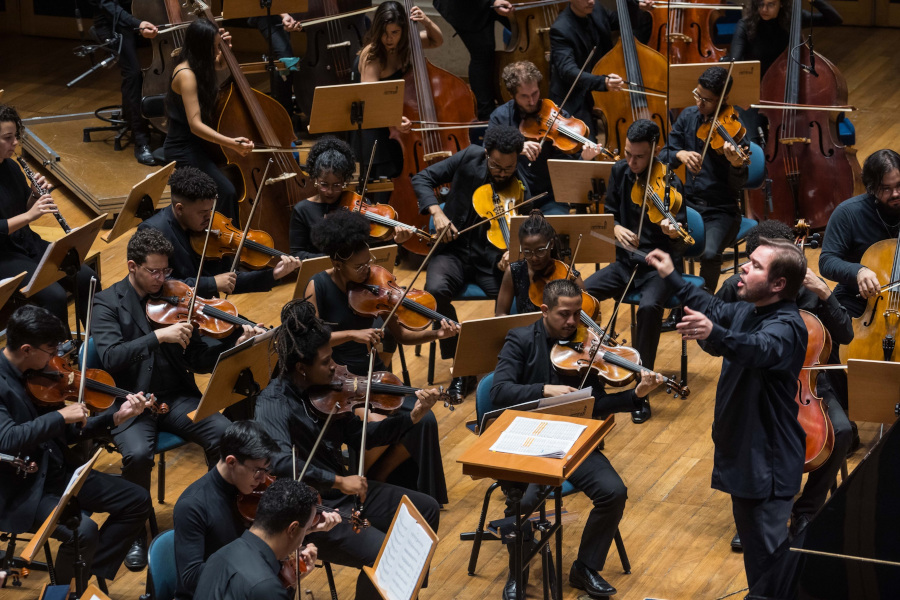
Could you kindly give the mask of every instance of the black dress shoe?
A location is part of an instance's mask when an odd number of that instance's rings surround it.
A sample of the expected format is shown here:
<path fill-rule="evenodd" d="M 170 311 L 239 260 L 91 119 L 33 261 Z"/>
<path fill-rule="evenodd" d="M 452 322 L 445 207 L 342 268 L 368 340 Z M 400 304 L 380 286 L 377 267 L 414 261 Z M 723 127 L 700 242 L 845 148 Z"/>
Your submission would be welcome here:
<path fill-rule="evenodd" d="M 792 514 L 789 529 L 790 538 L 793 539 L 803 531 L 810 522 L 810 516 L 806 514 L 799 515 Z"/>
<path fill-rule="evenodd" d="M 600 576 L 598 572 L 589 568 L 576 560 L 572 566 L 569 577 L 569 583 L 574 588 L 584 590 L 587 594 L 593 598 L 604 598 L 616 594 L 617 590 Z"/>
<path fill-rule="evenodd" d="M 453 378 L 447 392 L 455 401 L 460 402 L 477 386 L 477 378 L 473 376 L 468 376 L 464 377 L 457 377 Z"/>
<path fill-rule="evenodd" d="M 632 421 L 636 424 L 640 424 L 645 422 L 650 419 L 652 414 L 650 404 L 648 398 L 643 398 L 641 401 L 641 406 L 639 409 L 632 411 L 631 415 Z"/>
<path fill-rule="evenodd" d="M 147 565 L 147 545 L 144 536 L 137 538 L 128 551 L 124 560 L 124 564 L 129 571 L 139 571 L 144 569 Z"/>
<path fill-rule="evenodd" d="M 516 592 L 516 580 L 512 571 L 510 570 L 506 584 L 503 590 L 502 596 L 503 600 L 518 600 Z M 525 588 L 527 588 L 529 572 L 529 568 L 526 566 L 524 577 Z"/>
<path fill-rule="evenodd" d="M 134 147 L 134 153 L 135 157 L 140 164 L 151 166 L 155 166 L 156 162 L 151 152 L 149 145 L 140 145 Z"/>
<path fill-rule="evenodd" d="M 665 332 L 676 331 L 676 326 L 680 319 L 680 309 L 672 309 L 669 315 L 662 323 L 661 328 L 661 332 Z"/>
<path fill-rule="evenodd" d="M 738 552 L 742 552 L 743 550 L 739 534 L 736 533 L 731 541 L 731 546 L 732 550 Z"/>

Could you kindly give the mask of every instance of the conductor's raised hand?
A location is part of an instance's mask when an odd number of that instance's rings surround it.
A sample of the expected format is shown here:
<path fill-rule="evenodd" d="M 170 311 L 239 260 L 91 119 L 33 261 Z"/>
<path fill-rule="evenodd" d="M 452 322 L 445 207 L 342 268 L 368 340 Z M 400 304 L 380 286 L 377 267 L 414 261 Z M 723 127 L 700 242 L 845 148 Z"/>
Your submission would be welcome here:
<path fill-rule="evenodd" d="M 667 253 L 659 249 L 653 249 L 646 257 L 647 264 L 656 269 L 659 275 L 664 278 L 671 274 L 674 270 L 674 264 L 670 255 Z"/>

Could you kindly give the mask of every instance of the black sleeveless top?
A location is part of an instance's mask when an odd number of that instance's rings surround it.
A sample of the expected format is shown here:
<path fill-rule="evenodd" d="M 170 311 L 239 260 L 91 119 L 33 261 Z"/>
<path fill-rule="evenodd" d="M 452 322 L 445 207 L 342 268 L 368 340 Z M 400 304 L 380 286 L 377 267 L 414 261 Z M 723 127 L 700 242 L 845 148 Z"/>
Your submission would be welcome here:
<path fill-rule="evenodd" d="M 164 147 L 172 149 L 192 146 L 196 143 L 197 138 L 191 130 L 182 96 L 173 90 L 170 80 L 170 85 L 167 93 L 165 102 L 168 125 L 168 130 L 164 145 Z M 173 73 L 173 80 L 176 73 Z"/>
<path fill-rule="evenodd" d="M 530 280 L 527 262 L 523 259 L 509 264 L 514 288 L 514 295 L 516 306 L 516 313 L 519 314 L 540 311 L 540 307 L 533 304 L 529 297 Z"/>

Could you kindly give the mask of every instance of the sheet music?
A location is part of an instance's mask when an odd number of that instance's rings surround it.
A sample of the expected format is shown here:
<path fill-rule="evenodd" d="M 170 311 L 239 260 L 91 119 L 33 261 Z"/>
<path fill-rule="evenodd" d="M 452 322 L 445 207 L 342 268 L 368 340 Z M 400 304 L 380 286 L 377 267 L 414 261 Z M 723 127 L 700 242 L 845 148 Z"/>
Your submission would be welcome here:
<path fill-rule="evenodd" d="M 565 456 L 586 428 L 586 425 L 577 424 L 563 421 L 554 421 L 534 419 L 523 417 L 517 417 L 501 435 L 489 450 L 496 452 L 501 452 L 519 455 L 561 458 Z"/>
<path fill-rule="evenodd" d="M 65 496 L 69 494 L 77 481 L 86 468 L 90 466 L 92 461 L 90 459 L 88 462 L 78 467 L 74 472 L 69 482 L 68 483 L 62 496 Z"/>
<path fill-rule="evenodd" d="M 430 552 L 432 539 L 409 511 L 405 504 L 400 504 L 399 512 L 375 573 L 376 582 L 389 600 L 410 600 L 413 594 Z"/>

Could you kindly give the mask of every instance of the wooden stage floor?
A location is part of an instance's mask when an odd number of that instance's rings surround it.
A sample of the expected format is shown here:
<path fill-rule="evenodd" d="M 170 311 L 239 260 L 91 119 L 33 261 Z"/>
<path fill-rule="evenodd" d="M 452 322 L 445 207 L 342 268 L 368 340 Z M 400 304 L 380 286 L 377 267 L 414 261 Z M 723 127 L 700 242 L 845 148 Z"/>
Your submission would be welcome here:
<path fill-rule="evenodd" d="M 653 418 L 643 425 L 635 425 L 623 414 L 607 441 L 605 452 L 628 486 L 629 498 L 620 528 L 633 567 L 630 575 L 623 574 L 614 550 L 602 575 L 619 590 L 618 598 L 717 599 L 746 587 L 741 555 L 731 552 L 729 543 L 734 531 L 729 498 L 709 488 L 713 450 L 710 434 L 715 388 L 721 365 L 692 342 L 688 345 L 691 398 L 677 400 L 660 392 L 652 396 Z M 440 542 L 432 564 L 431 585 L 421 598 L 499 598 L 506 579 L 506 550 L 492 541 L 482 547 L 476 576 L 465 574 L 471 543 L 459 541 L 459 533 L 473 529 L 488 482 L 465 478 L 455 460 L 474 440 L 463 424 L 474 417 L 474 397 L 453 412 L 437 407 L 450 501 L 441 515 Z M 82 61 L 71 56 L 72 41 L 3 36 L 0 40 L 0 51 L 6 58 L 0 66 L 0 88 L 6 88 L 2 101 L 16 105 L 25 117 L 78 113 L 117 103 L 118 72 L 102 71 L 76 90 L 66 90 L 63 85 L 86 67 Z M 843 28 L 817 31 L 816 48 L 838 65 L 848 80 L 851 103 L 861 108 L 852 118 L 856 126 L 860 161 L 877 148 L 896 146 L 900 134 L 895 111 L 900 102 L 900 75 L 895 53 L 896 30 Z M 172 508 L 181 491 L 203 473 L 203 456 L 197 447 L 188 446 L 168 454 L 166 504 L 155 504 L 161 529 L 172 527 Z M 274 325 L 281 307 L 291 297 L 292 285 L 283 285 L 269 294 L 231 296 L 242 313 Z M 580 493 L 564 500 L 572 521 L 566 525 L 564 565 L 567 570 L 576 554 L 581 531 L 591 503 Z M 125 275 L 125 236 L 108 245 L 98 240 L 95 248 L 101 252 L 103 284 L 107 288 Z M 669 375 L 678 371 L 681 342 L 676 333 L 663 334 L 657 358 L 658 368 Z M 110 587 L 112 598 L 135 598 L 144 591 L 146 571 L 132 574 L 124 569 Z M 71 193 L 62 189 L 55 192 L 62 210 L 72 226 L 85 223 L 92 212 Z M 47 574 L 34 571 L 21 588 L 6 588 L 1 596 L 12 600 L 34 598 Z M 853 468 L 877 439 L 878 425 L 859 424 L 864 447 L 849 458 Z M 353 597 L 355 570 L 336 568 L 339 597 Z M 109 161 L 118 159 L 110 149 L 91 154 L 89 170 L 101 177 Z M 329 597 L 324 573 L 316 572 L 302 583 L 320 599 Z M 470 303 L 460 306 L 461 320 L 490 316 L 489 303 Z M 417 358 L 408 353 L 413 384 L 425 382 L 427 352 Z M 102 455 L 99 469 L 116 474 L 119 470 L 119 455 Z M 449 382 L 449 361 L 437 361 L 437 384 Z M 539 566 L 532 569 L 530 597 L 538 597 Z M 50 216 L 36 224 L 49 232 L 56 226 Z M 490 515 L 501 515 L 502 503 L 497 493 Z M 627 334 L 629 318 L 625 310 L 618 327 Z M 581 597 L 564 582 L 564 598 Z M 399 269 L 400 281 L 408 281 L 411 271 Z M 816 267 L 818 252 L 809 252 L 810 264 Z M 603 313 L 608 316 L 612 302 L 604 302 Z M 120 154 L 132 161 L 130 147 Z M 580 265 L 583 271 L 592 272 L 591 265 Z M 122 182 L 127 190 L 136 179 Z"/>

